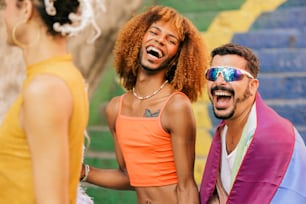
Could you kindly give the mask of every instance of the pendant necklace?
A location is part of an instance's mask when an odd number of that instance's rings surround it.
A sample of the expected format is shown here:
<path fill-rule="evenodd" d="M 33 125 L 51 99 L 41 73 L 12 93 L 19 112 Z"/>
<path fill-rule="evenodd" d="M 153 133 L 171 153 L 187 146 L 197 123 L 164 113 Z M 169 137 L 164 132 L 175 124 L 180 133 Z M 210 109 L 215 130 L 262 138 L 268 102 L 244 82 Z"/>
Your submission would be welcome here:
<path fill-rule="evenodd" d="M 144 96 L 145 97 L 140 96 L 139 97 L 135 91 L 135 87 L 133 87 L 133 94 L 137 99 L 142 100 L 148 99 L 152 97 L 161 91 L 168 82 L 168 80 L 166 80 L 159 88 L 150 95 Z"/>

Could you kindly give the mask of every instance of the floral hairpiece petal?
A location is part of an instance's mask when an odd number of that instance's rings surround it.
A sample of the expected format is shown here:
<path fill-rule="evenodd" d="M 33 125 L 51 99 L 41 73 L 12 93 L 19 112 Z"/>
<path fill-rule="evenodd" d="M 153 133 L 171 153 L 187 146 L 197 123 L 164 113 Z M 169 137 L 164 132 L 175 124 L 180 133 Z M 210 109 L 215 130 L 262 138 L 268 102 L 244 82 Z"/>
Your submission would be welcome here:
<path fill-rule="evenodd" d="M 88 24 L 92 25 L 96 32 L 94 36 L 90 41 L 90 43 L 94 41 L 100 36 L 101 32 L 100 28 L 99 27 L 96 22 L 95 17 L 94 5 L 93 4 L 99 5 L 100 9 L 104 12 L 106 11 L 105 5 L 103 1 L 101 0 L 79 0 L 80 4 L 80 15 L 74 14 L 76 13 L 70 13 L 68 17 L 73 22 L 70 24 L 66 24 L 60 25 L 60 23 L 54 23 L 53 27 L 55 31 L 59 32 L 63 35 L 73 36 L 84 29 Z"/>
<path fill-rule="evenodd" d="M 48 15 L 53 16 L 57 15 L 56 14 L 56 9 L 54 5 L 54 2 L 57 0 L 44 0 L 45 6 L 46 11 Z"/>

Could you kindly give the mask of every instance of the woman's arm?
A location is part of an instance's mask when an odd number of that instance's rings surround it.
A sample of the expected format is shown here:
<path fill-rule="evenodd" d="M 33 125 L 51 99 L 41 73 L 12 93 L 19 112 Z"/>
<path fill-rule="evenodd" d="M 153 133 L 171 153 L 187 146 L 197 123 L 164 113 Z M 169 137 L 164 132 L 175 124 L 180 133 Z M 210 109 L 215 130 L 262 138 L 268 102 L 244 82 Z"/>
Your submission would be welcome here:
<path fill-rule="evenodd" d="M 171 99 L 167 105 L 164 113 L 162 116 L 162 123 L 165 129 L 166 129 L 170 132 L 171 136 L 175 162 L 178 179 L 177 194 L 178 203 L 183 204 L 187 203 L 190 204 L 199 204 L 199 199 L 197 186 L 194 179 L 195 146 L 196 132 L 195 121 L 192 109 L 189 100 L 185 97 L 180 95 L 176 95 Z"/>
<path fill-rule="evenodd" d="M 24 102 L 20 114 L 21 123 L 25 131 L 29 146 L 33 168 L 34 190 L 35 191 L 36 203 L 69 203 L 68 195 L 69 183 L 69 154 L 68 133 L 69 121 L 71 116 L 73 103 L 71 94 L 65 83 L 61 80 L 55 77 L 42 75 L 35 78 L 28 86 L 25 90 L 23 96 Z"/>

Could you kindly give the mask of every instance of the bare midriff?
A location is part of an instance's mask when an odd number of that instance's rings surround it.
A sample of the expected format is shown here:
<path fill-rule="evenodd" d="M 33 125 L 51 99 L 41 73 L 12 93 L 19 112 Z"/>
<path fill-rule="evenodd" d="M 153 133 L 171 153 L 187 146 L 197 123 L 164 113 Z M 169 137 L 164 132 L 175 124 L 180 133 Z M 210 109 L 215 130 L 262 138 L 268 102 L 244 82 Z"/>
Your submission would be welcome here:
<path fill-rule="evenodd" d="M 138 199 L 138 204 L 176 204 L 177 202 L 177 195 L 176 190 L 177 184 L 171 184 L 171 185 L 156 187 L 135 187 Z"/>

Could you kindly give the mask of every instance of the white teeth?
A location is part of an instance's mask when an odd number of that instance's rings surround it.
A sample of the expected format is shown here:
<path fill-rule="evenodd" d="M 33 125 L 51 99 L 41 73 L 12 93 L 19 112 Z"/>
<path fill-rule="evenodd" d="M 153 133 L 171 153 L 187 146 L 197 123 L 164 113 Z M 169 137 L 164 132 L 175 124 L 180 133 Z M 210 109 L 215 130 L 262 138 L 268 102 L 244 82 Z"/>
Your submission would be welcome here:
<path fill-rule="evenodd" d="M 227 92 L 221 91 L 216 91 L 215 94 L 217 96 L 231 96 L 231 94 Z"/>
<path fill-rule="evenodd" d="M 158 56 L 155 57 L 161 58 L 163 54 L 162 53 L 159 49 L 155 48 L 155 47 L 150 46 L 147 48 L 147 52 L 153 51 L 153 52 L 157 53 Z"/>

